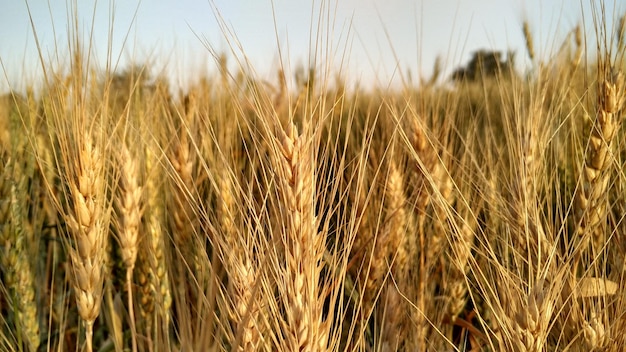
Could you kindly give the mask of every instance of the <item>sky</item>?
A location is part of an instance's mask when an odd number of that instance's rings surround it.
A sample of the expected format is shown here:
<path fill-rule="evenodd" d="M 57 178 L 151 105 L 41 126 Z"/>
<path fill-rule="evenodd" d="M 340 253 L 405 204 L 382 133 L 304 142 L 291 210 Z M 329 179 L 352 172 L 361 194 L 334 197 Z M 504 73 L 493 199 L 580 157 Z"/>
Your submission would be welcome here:
<path fill-rule="evenodd" d="M 399 81 L 409 70 L 414 79 L 429 78 L 436 58 L 440 56 L 446 73 L 467 62 L 476 49 L 516 50 L 518 62 L 527 62 L 522 26 L 523 21 L 529 22 L 539 57 L 548 57 L 558 50 L 569 32 L 579 23 L 584 23 L 588 34 L 593 35 L 590 5 L 592 0 L 280 0 L 77 0 L 0 0 L 0 58 L 4 75 L 0 76 L 0 93 L 11 87 L 19 89 L 41 78 L 40 52 L 45 64 L 54 67 L 68 65 L 68 33 L 73 21 L 72 6 L 77 8 L 79 33 L 90 48 L 96 66 L 103 70 L 107 62 L 115 69 L 122 70 L 131 63 L 149 63 L 154 70 L 166 73 L 174 86 L 186 86 L 203 74 L 217 71 L 212 53 L 224 53 L 229 57 L 231 70 L 238 67 L 236 58 L 244 59 L 259 77 L 272 80 L 281 64 L 288 73 L 300 68 L 323 64 L 334 73 L 340 72 L 349 81 L 382 85 Z M 626 0 L 606 0 L 607 18 L 619 18 L 626 9 Z"/>

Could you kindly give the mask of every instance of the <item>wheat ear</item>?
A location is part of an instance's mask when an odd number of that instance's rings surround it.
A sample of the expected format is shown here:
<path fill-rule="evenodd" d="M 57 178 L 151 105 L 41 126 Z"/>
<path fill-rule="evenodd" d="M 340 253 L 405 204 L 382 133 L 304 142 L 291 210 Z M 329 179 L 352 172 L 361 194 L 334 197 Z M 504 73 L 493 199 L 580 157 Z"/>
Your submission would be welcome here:
<path fill-rule="evenodd" d="M 445 241 L 445 224 L 447 216 L 446 203 L 451 202 L 452 181 L 440 160 L 432 142 L 427 134 L 423 119 L 416 113 L 413 118 L 409 120 L 409 125 L 407 129 L 410 143 L 409 160 L 414 163 L 411 169 L 410 180 L 409 184 L 412 188 L 411 199 L 417 220 L 417 230 L 422 238 L 424 236 L 427 207 L 436 200 L 434 207 L 437 213 L 435 224 L 436 231 L 428 237 L 428 249 L 425 253 L 425 263 L 432 263 L 433 259 L 437 257 L 444 247 Z M 432 197 L 432 193 L 437 193 L 438 197 Z"/>
<path fill-rule="evenodd" d="M 406 209 L 407 201 L 404 186 L 404 178 L 403 173 L 393 158 L 391 158 L 385 186 L 385 203 L 386 213 L 381 234 L 374 253 L 384 253 L 383 257 L 375 255 L 377 261 L 372 264 L 374 272 L 379 272 L 383 277 L 389 269 L 393 276 L 386 282 L 383 299 L 386 307 L 383 311 L 382 322 L 382 348 L 392 348 L 396 350 L 400 347 L 406 328 L 406 322 L 404 310 L 400 307 L 404 304 L 397 289 L 408 290 L 407 284 L 409 277 L 408 273 L 409 265 L 416 252 L 414 233 L 411 229 L 409 215 Z"/>
<path fill-rule="evenodd" d="M 187 132 L 183 130 L 170 158 L 173 169 L 172 190 L 172 206 L 169 213 L 172 221 L 173 241 L 176 251 L 181 253 L 176 260 L 181 260 L 184 264 L 176 266 L 177 276 L 172 278 L 178 291 L 179 299 L 186 301 L 190 313 L 196 312 L 201 288 L 194 284 L 197 280 L 193 273 L 201 272 L 197 248 L 193 234 L 197 219 L 195 211 L 191 206 L 194 201 L 195 189 L 193 174 L 194 161 L 192 159 L 191 148 Z"/>
<path fill-rule="evenodd" d="M 550 323 L 555 307 L 554 303 L 555 299 L 554 294 L 559 291 L 552 287 L 544 280 L 540 279 L 535 282 L 532 286 L 528 288 L 528 293 L 522 295 L 517 303 L 517 311 L 512 320 L 513 324 L 512 331 L 515 338 L 512 342 L 517 351 L 534 351 L 539 352 L 544 350 L 550 330 Z"/>
<path fill-rule="evenodd" d="M 234 305 L 231 315 L 239 340 L 237 346 L 237 351 L 254 351 L 259 348 L 260 340 L 260 333 L 258 327 L 258 309 L 255 305 L 253 290 L 255 283 L 256 271 L 251 256 L 254 250 L 248 246 L 252 245 L 247 243 L 244 232 L 237 229 L 237 195 L 236 190 L 228 172 L 225 169 L 217 180 L 218 184 L 218 197 L 217 208 L 222 234 L 219 243 L 222 247 L 222 254 L 229 277 L 229 292 Z"/>
<path fill-rule="evenodd" d="M 578 221 L 578 233 L 581 238 L 581 245 L 579 250 L 584 250 L 591 238 L 596 251 L 600 249 L 604 242 L 606 233 L 605 228 L 608 204 L 605 196 L 609 186 L 610 176 L 609 170 L 613 159 L 611 148 L 613 139 L 621 124 L 621 110 L 624 104 L 625 95 L 624 90 L 624 75 L 620 72 L 615 73 L 605 73 L 606 77 L 599 82 L 597 111 L 596 118 L 593 124 L 587 150 L 585 162 L 583 167 L 582 184 L 578 187 L 575 199 L 575 214 Z"/>
<path fill-rule="evenodd" d="M 128 294 L 128 308 L 129 312 L 131 329 L 133 334 L 132 339 L 132 350 L 137 352 L 136 332 L 132 286 L 132 278 L 138 251 L 139 231 L 143 209 L 141 205 L 142 192 L 142 188 L 139 184 L 138 169 L 138 163 L 133 157 L 125 144 L 123 144 L 120 153 L 120 188 L 117 200 L 118 216 L 118 235 L 122 259 L 126 268 L 126 282 Z"/>
<path fill-rule="evenodd" d="M 318 233 L 315 212 L 315 159 L 312 153 L 312 134 L 306 127 L 301 135 L 293 124 L 285 131 L 278 127 L 279 151 L 276 156 L 276 167 L 280 181 L 280 187 L 282 198 L 282 214 L 285 220 L 285 237 L 286 281 L 287 285 L 285 297 L 287 324 L 285 332 L 292 351 L 325 351 L 328 340 L 327 324 L 323 321 L 322 312 L 323 299 L 320 295 L 319 283 L 322 266 L 322 260 L 325 249 L 325 239 L 323 233 Z"/>
<path fill-rule="evenodd" d="M 467 301 L 468 286 L 466 281 L 470 267 L 470 259 L 472 255 L 472 246 L 474 239 L 474 233 L 477 226 L 476 222 L 471 220 L 462 220 L 460 224 L 451 230 L 450 244 L 453 256 L 448 263 L 450 267 L 449 276 L 450 282 L 446 287 L 448 296 L 450 299 L 450 304 L 447 310 L 453 323 L 465 308 Z"/>
<path fill-rule="evenodd" d="M 141 204 L 142 192 L 143 188 L 139 185 L 138 168 L 138 164 L 131 154 L 126 145 L 121 148 L 119 159 L 120 159 L 120 190 L 117 204 L 119 211 L 119 221 L 118 228 L 122 259 L 127 270 L 127 276 L 131 276 L 136 263 L 138 249 L 139 229 L 143 212 Z"/>
<path fill-rule="evenodd" d="M 169 278 L 164 252 L 165 248 L 164 235 L 162 225 L 164 217 L 162 190 L 160 179 L 162 169 L 153 151 L 146 148 L 146 161 L 147 177 L 146 182 L 147 206 L 145 214 L 145 235 L 141 242 L 140 250 L 138 254 L 140 264 L 137 271 L 137 278 L 140 289 L 140 301 L 139 310 L 143 321 L 147 322 L 146 330 L 151 331 L 154 317 L 158 316 L 163 319 L 163 330 L 167 331 L 171 319 L 170 310 L 172 302 Z M 155 316 L 155 308 L 157 308 Z"/>
<path fill-rule="evenodd" d="M 70 249 L 70 255 L 73 273 L 73 282 L 79 314 L 85 323 L 86 327 L 86 335 L 87 351 L 92 352 L 92 345 L 93 323 L 99 314 L 102 297 L 105 253 L 105 245 L 108 233 L 106 224 L 104 220 L 105 184 L 103 173 L 102 156 L 99 148 L 93 145 L 91 136 L 86 135 L 77 152 L 78 159 L 74 165 L 75 177 L 69 185 L 69 195 L 72 201 L 68 211 L 67 221 L 72 235 L 73 245 Z"/>
<path fill-rule="evenodd" d="M 525 40 L 527 52 L 529 57 L 531 61 L 533 61 L 535 57 L 534 43 L 533 38 L 528 21 L 524 21 L 522 27 L 523 33 Z"/>
<path fill-rule="evenodd" d="M 412 310 L 414 320 L 418 328 L 416 344 L 420 350 L 424 348 L 429 326 L 426 322 L 426 304 L 425 299 L 428 290 L 426 277 L 430 270 L 429 267 L 436 266 L 442 262 L 438 257 L 442 251 L 446 242 L 444 222 L 445 223 L 447 215 L 445 200 L 450 196 L 451 190 L 449 176 L 441 163 L 431 140 L 427 133 L 425 123 L 420 115 L 413 113 L 412 119 L 408 120 L 409 125 L 407 129 L 410 145 L 409 160 L 414 163 L 411 169 L 409 184 L 412 188 L 410 201 L 413 205 L 414 215 L 416 222 L 417 245 L 419 252 L 418 275 L 416 287 L 417 300 L 416 304 L 418 309 Z M 437 218 L 435 222 L 435 230 L 431 233 L 426 233 L 427 208 L 433 201 L 431 194 L 439 192 L 439 197 L 434 198 L 436 202 L 435 207 Z"/>
<path fill-rule="evenodd" d="M 25 198 L 27 178 L 19 172 L 14 172 L 17 167 L 12 159 L 4 170 L 4 175 L 0 175 L 0 203 L 0 247 L 3 248 L 0 264 L 5 274 L 4 283 L 9 290 L 19 330 L 30 351 L 36 351 L 40 345 L 39 324 L 37 317 L 37 305 L 35 299 L 34 273 L 28 260 L 30 257 L 27 253 L 26 245 L 27 240 L 24 227 L 27 221 Z"/>
<path fill-rule="evenodd" d="M 574 264 L 572 269 L 576 270 L 581 257 L 588 249 L 591 242 L 591 255 L 596 258 L 606 243 L 608 210 L 609 206 L 607 196 L 611 174 L 611 166 L 614 161 L 612 146 L 614 138 L 622 122 L 621 114 L 625 99 L 624 84 L 624 76 L 621 71 L 614 72 L 609 63 L 600 61 L 599 73 L 604 76 L 599 80 L 596 118 L 593 122 L 591 133 L 588 144 L 586 158 L 583 167 L 582 183 L 578 188 L 575 197 L 575 214 L 578 221 L 577 231 L 580 242 L 574 253 Z M 606 329 L 607 324 L 599 317 L 607 317 L 606 313 L 599 311 L 598 306 L 592 305 L 582 307 L 584 314 L 577 316 L 577 322 L 583 331 L 583 338 L 589 348 L 595 350 L 604 349 L 610 338 L 610 329 Z M 585 318 L 589 314 L 591 319 Z M 574 277 L 575 271 L 570 276 Z"/>
<path fill-rule="evenodd" d="M 172 214 L 172 218 L 174 227 L 174 242 L 182 251 L 183 256 L 186 257 L 188 250 L 193 247 L 192 242 L 192 229 L 190 225 L 192 213 L 189 200 L 189 196 L 193 190 L 193 163 L 191 159 L 190 148 L 187 138 L 187 133 L 183 131 L 174 151 L 170 159 L 170 161 L 176 174 L 176 179 L 174 179 L 174 205 Z"/>

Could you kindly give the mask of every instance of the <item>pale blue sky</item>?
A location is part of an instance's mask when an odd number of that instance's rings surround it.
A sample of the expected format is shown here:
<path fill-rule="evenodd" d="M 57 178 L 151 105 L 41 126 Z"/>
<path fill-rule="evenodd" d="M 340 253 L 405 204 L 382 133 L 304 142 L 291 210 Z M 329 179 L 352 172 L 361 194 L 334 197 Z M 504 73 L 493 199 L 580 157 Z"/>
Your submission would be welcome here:
<path fill-rule="evenodd" d="M 156 68 L 166 67 L 168 74 L 175 77 L 173 84 L 185 84 L 197 77 L 199 72 L 214 71 L 215 67 L 205 43 L 220 51 L 228 51 L 229 45 L 218 24 L 214 9 L 238 39 L 257 73 L 263 77 L 273 77 L 278 63 L 278 44 L 282 48 L 283 62 L 293 68 L 308 64 L 311 43 L 330 44 L 317 56 L 319 61 L 332 63 L 335 70 L 341 69 L 350 81 L 360 80 L 362 85 L 374 83 L 385 84 L 393 74 L 397 60 L 403 73 L 410 69 L 414 76 L 429 75 L 437 55 L 441 56 L 448 71 L 469 59 L 472 51 L 481 48 L 518 51 L 518 60 L 525 58 L 524 43 L 521 26 L 524 19 L 529 20 L 539 54 L 546 56 L 558 49 L 569 30 L 584 19 L 588 28 L 592 28 L 590 0 L 337 0 L 331 1 L 275 0 L 266 0 L 120 0 L 113 2 L 106 0 L 78 0 L 80 28 L 86 39 L 93 21 L 93 51 L 101 68 L 106 60 L 107 44 L 111 43 L 114 65 L 119 57 L 122 68 L 131 60 L 142 62 L 149 59 Z M 0 78 L 0 91 L 6 91 L 8 84 L 18 88 L 26 82 L 36 80 L 39 74 L 37 52 L 25 0 L 3 0 L 0 13 L 0 57 L 7 71 L 8 79 Z M 67 63 L 68 0 L 28 0 L 39 41 L 46 61 Z M 624 12 L 626 0 L 607 0 L 608 15 L 617 18 Z M 325 8 L 322 20 L 324 39 L 316 39 L 321 7 Z M 109 33 L 111 17 L 114 21 L 110 42 Z M 124 38 L 128 33 L 128 40 L 124 45 Z"/>

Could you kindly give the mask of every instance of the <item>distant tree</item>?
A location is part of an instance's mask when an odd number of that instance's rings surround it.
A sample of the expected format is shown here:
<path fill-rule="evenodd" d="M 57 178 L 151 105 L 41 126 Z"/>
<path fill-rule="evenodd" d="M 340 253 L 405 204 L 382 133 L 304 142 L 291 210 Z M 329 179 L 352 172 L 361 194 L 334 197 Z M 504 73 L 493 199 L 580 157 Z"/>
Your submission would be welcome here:
<path fill-rule="evenodd" d="M 131 107 L 136 107 L 138 103 L 142 102 L 149 96 L 154 93 L 154 87 L 151 83 L 151 78 L 147 67 L 139 65 L 135 65 L 119 73 L 113 73 L 109 80 L 103 83 L 108 91 L 106 95 L 108 99 L 109 107 L 114 114 L 119 114 L 125 109 L 127 104 L 132 103 Z"/>
<path fill-rule="evenodd" d="M 515 53 L 511 51 L 508 52 L 506 59 L 503 59 L 503 54 L 499 51 L 494 51 L 481 49 L 473 53 L 472 58 L 465 67 L 460 67 L 454 71 L 451 78 L 455 81 L 464 81 L 462 80 L 475 81 L 487 77 L 494 77 L 503 74 L 509 74 L 514 72 L 514 63 Z"/>

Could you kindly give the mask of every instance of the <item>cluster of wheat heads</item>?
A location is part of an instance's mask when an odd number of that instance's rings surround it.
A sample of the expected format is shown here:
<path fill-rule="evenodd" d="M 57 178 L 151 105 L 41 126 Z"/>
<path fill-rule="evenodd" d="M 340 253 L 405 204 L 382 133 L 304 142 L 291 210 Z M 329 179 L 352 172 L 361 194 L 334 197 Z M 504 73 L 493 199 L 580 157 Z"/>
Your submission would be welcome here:
<path fill-rule="evenodd" d="M 247 73 L 230 74 L 225 58 L 219 59 L 221 77 L 203 78 L 182 96 L 173 97 L 166 81 L 138 65 L 121 74 L 96 74 L 76 48 L 69 72 L 48 67 L 47 83 L 41 92 L 13 93 L 2 98 L 0 173 L 0 351 L 195 351 L 218 350 L 257 351 L 415 351 L 440 350 L 535 351 L 621 351 L 624 347 L 626 302 L 624 298 L 626 185 L 622 113 L 625 98 L 622 39 L 598 54 L 597 65 L 581 60 L 580 26 L 571 33 L 575 40 L 549 61 L 541 62 L 534 51 L 530 24 L 523 27 L 534 64 L 527 78 L 511 73 L 448 85 L 398 90 L 352 90 L 315 69 L 290 92 L 282 71 L 275 90 Z"/>

